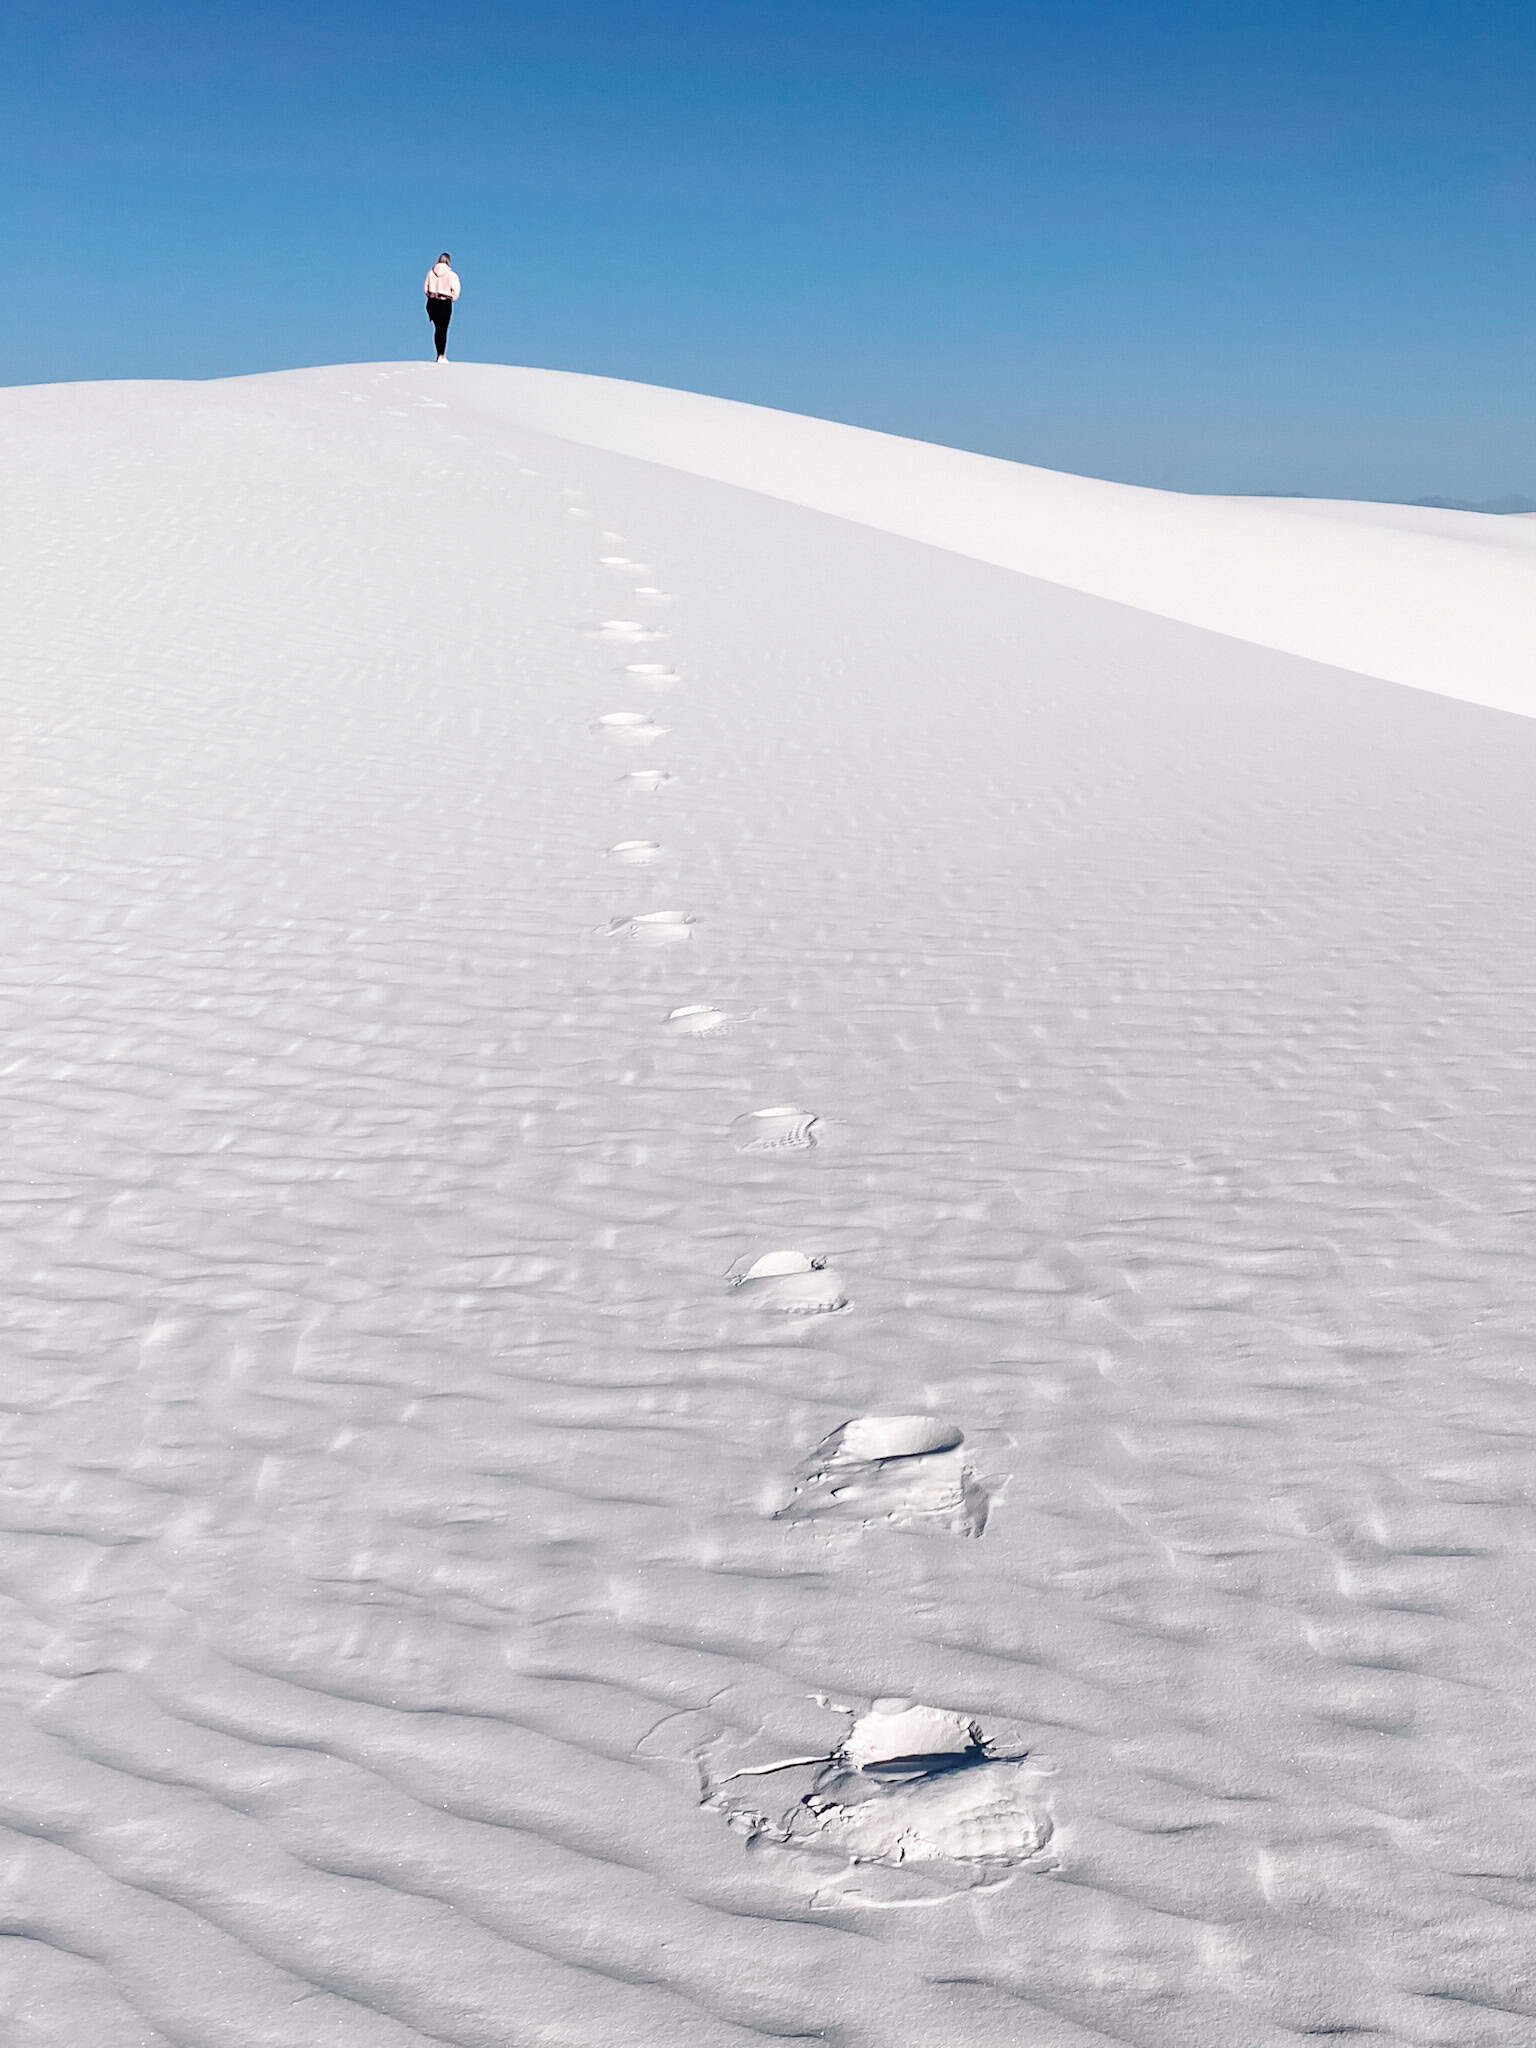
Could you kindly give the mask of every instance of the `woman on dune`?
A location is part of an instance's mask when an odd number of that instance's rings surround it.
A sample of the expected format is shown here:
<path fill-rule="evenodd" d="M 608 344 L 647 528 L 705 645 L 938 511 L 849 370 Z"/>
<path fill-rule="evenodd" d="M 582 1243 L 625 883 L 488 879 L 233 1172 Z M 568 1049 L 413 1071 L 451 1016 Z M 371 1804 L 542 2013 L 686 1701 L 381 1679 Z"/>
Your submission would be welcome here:
<path fill-rule="evenodd" d="M 433 327 L 438 362 L 445 360 L 447 336 L 454 304 L 460 295 L 460 279 L 451 267 L 451 257 L 443 251 L 425 278 L 426 310 Z"/>

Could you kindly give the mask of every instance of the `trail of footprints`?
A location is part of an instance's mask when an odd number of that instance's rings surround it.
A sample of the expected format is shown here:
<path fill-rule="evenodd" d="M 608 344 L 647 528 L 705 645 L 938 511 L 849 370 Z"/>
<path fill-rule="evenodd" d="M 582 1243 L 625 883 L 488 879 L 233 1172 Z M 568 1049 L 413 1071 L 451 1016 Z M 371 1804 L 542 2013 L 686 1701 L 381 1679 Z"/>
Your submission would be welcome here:
<path fill-rule="evenodd" d="M 853 1892 L 870 1903 L 898 1903 L 1004 1881 L 1021 1867 L 1047 1868 L 1052 1825 L 1027 1756 L 990 1743 L 977 1724 L 953 1712 L 902 1699 L 880 1699 L 866 1711 L 819 1702 L 849 1722 L 844 1739 L 821 1756 L 745 1761 L 727 1740 L 696 1751 L 703 1799 L 735 1829 L 760 1842 L 777 1844 L 831 1871 L 817 1898 L 847 1896 L 849 1872 L 861 1872 Z M 986 1527 L 991 1495 L 967 1461 L 963 1431 L 948 1419 L 923 1414 L 852 1417 L 815 1446 L 792 1476 L 776 1521 L 813 1524 L 854 1537 L 879 1524 L 931 1535 L 979 1539 Z M 751 1311 L 795 1317 L 833 1316 L 853 1308 L 843 1279 L 824 1256 L 779 1248 L 741 1256 L 723 1277 L 732 1295 Z M 804 1154 L 817 1148 L 820 1118 L 800 1105 L 776 1104 L 742 1111 L 726 1134 L 738 1152 L 759 1155 Z M 615 917 L 603 929 L 607 936 L 650 948 L 692 943 L 697 921 L 683 909 L 659 908 Z M 669 733 L 647 710 L 627 708 L 601 712 L 589 729 L 600 745 L 618 752 L 649 748 Z M 651 613 L 672 601 L 615 530 L 600 530 L 598 565 L 630 579 L 630 595 Z M 707 1038 L 730 1030 L 732 1015 L 713 1003 L 688 1003 L 671 1010 L 660 1026 L 668 1037 Z M 610 617 L 584 629 L 596 644 L 629 650 L 670 637 L 649 618 Z M 625 680 L 652 693 L 672 692 L 683 679 L 668 661 L 644 658 L 623 664 Z M 666 856 L 657 840 L 617 839 L 605 850 L 609 862 L 637 868 L 656 867 Z M 675 779 L 666 768 L 649 765 L 628 769 L 619 780 L 631 792 L 654 793 Z M 596 522 L 579 488 L 562 489 L 568 517 Z"/>

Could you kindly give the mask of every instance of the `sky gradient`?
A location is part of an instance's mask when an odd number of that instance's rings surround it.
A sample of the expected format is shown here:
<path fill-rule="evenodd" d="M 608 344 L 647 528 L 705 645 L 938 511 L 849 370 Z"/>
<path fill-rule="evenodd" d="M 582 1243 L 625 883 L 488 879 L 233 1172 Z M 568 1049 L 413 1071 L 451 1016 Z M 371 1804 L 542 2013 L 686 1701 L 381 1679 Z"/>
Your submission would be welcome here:
<path fill-rule="evenodd" d="M 0 232 L 14 303 L 0 343 L 0 383 L 240 372 L 431 353 L 419 280 L 440 247 L 451 248 L 466 287 L 452 342 L 464 358 L 557 366 L 713 392 L 1095 475 L 1182 489 L 1483 498 L 1536 488 L 1536 11 L 1524 0 L 1335 0 L 1335 4 L 842 4 L 436 4 L 56 4 L 13 0 L 0 27 L 0 150 L 8 191 Z"/>

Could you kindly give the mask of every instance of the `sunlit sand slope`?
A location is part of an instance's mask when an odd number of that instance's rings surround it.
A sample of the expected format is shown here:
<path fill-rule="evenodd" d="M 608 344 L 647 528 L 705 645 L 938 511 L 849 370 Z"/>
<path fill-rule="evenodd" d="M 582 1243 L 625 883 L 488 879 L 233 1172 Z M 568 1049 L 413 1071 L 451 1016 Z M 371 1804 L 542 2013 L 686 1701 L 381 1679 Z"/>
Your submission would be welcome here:
<path fill-rule="evenodd" d="M 1536 723 L 1251 645 L 751 490 L 519 426 L 487 399 L 490 371 L 364 368 L 200 386 L 83 387 L 0 397 L 6 1146 L 0 1673 L 0 2034 L 9 2048 L 724 2048 L 791 2039 L 862 2048 L 1276 2048 L 1303 2038 L 1525 2048 L 1536 2034 L 1530 1961 L 1533 1329 L 1530 805 Z"/>
<path fill-rule="evenodd" d="M 1118 485 L 705 396 L 569 373 L 466 364 L 456 371 L 466 398 L 493 417 L 732 483 L 1245 640 L 1452 696 L 1528 714 L 1536 710 L 1536 520 L 1326 501 L 1197 496 Z"/>

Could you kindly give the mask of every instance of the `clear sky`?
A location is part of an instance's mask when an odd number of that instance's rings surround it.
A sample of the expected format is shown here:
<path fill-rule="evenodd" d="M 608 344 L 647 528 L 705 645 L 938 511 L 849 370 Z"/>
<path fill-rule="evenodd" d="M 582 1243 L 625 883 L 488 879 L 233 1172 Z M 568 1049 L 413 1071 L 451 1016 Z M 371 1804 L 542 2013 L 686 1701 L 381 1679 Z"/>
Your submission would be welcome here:
<path fill-rule="evenodd" d="M 1534 0 L 1039 0 L 915 5 L 908 0 L 413 0 L 9 0 L 0 19 L 0 246 L 10 283 L 0 382 L 194 375 L 429 354 L 420 278 L 439 248 L 451 249 L 465 285 L 453 343 L 464 358 L 565 367 L 714 392 L 1097 475 L 1180 488 L 1483 497 L 1536 489 L 1536 12 Z"/>

